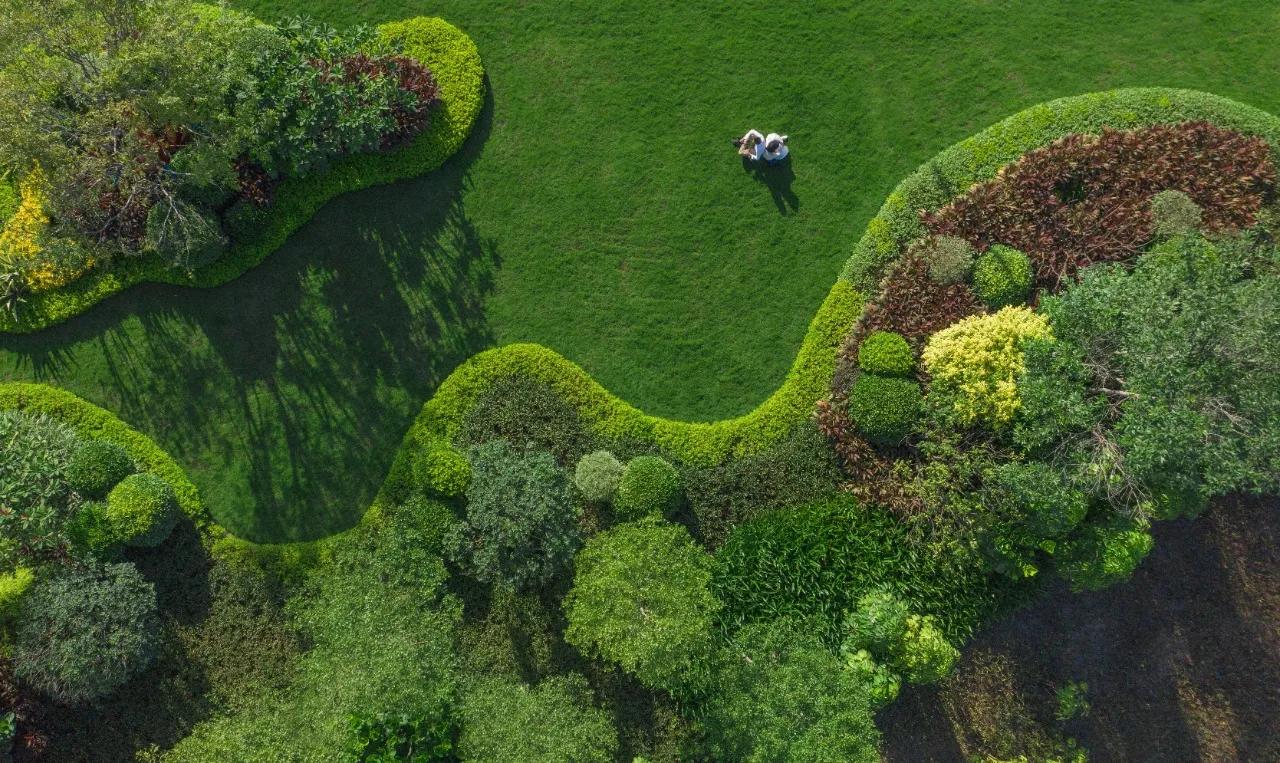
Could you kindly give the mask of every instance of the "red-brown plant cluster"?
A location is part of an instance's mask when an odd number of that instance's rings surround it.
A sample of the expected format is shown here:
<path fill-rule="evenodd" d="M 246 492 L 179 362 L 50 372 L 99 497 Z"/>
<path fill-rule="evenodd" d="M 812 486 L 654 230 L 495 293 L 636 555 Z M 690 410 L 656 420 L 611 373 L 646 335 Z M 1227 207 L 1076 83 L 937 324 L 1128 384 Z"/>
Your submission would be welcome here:
<path fill-rule="evenodd" d="M 273 200 L 275 188 L 279 181 L 274 178 L 257 163 L 246 158 L 242 158 L 235 161 L 235 167 L 237 179 L 237 190 L 239 196 L 258 206 L 266 206 Z"/>
<path fill-rule="evenodd" d="M 1202 209 L 1204 226 L 1209 232 L 1249 226 L 1265 200 L 1274 190 L 1276 175 L 1267 141 L 1200 121 L 1128 131 L 1104 130 L 1101 135 L 1075 134 L 1028 154 L 1002 170 L 995 179 L 978 185 L 942 209 L 921 215 L 930 232 L 965 238 L 982 251 L 996 242 L 1023 250 L 1034 263 L 1038 285 L 1053 288 L 1094 262 L 1126 260 L 1152 240 L 1151 197 L 1162 190 L 1175 189 L 1187 193 Z"/>
<path fill-rule="evenodd" d="M 415 59 L 406 55 L 372 56 L 365 53 L 344 57 L 334 65 L 319 60 L 310 62 L 327 77 L 339 78 L 343 82 L 349 84 L 365 79 L 373 80 L 394 77 L 398 88 L 411 96 L 393 105 L 393 116 L 397 128 L 383 137 L 381 148 L 385 150 L 401 145 L 425 129 L 428 123 L 430 110 L 439 101 L 439 86 L 429 68 Z"/>

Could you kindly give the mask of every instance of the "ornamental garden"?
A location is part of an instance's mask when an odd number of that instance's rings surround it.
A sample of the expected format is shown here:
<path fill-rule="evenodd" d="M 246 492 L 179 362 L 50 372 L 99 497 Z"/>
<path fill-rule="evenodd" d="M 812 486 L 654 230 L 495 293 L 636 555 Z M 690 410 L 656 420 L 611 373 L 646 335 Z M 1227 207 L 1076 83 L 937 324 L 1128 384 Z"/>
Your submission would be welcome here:
<path fill-rule="evenodd" d="M 823 76 L 781 81 L 775 105 L 675 103 L 711 40 L 735 66 L 700 76 L 732 82 L 759 40 L 729 41 L 667 10 L 442 8 L 439 17 L 337 3 L 53 0 L 0 12 L 0 681 L 0 761 L 1087 761 L 1142 757 L 1249 760 L 1279 757 L 1276 698 L 1235 675 L 1146 695 L 1152 675 L 1128 652 L 1055 662 L 1055 642 L 1087 628 L 1115 643 L 1134 604 L 1164 613 L 1149 577 L 1176 574 L 1183 608 L 1236 600 L 1238 621 L 1193 616 L 1175 623 L 1211 645 L 1203 660 L 1262 654 L 1238 673 L 1273 677 L 1280 616 L 1275 512 L 1280 480 L 1280 201 L 1276 194 L 1280 117 L 1211 92 L 1194 65 L 1142 80 L 1201 87 L 1118 87 L 1129 80 L 1081 80 L 1074 96 L 1028 99 L 991 86 L 991 115 L 948 136 L 889 127 L 872 100 L 822 96 Z M 933 28 L 997 37 L 988 18 L 958 20 L 925 3 L 884 28 L 864 13 L 824 20 L 797 10 L 819 60 L 869 28 L 900 57 L 906 90 L 981 99 L 946 59 L 907 69 Z M 715 119 L 796 119 L 787 163 L 746 174 L 733 154 L 704 158 L 739 126 Z M 1081 12 L 1079 41 L 1116 66 L 1130 64 L 1109 19 Z M 1234 560 L 1216 560 L 1240 516 L 1253 523 Z M 644 139 L 655 103 L 688 122 Z M 1084 606 L 1095 619 L 1044 626 L 1043 613 Z M 1184 648 L 1169 640 L 1141 659 L 1174 666 Z M 1028 8 L 998 20 L 1029 31 L 1046 21 Z M 877 140 L 904 151 L 874 169 Z M 870 190 L 822 187 L 855 178 Z M 880 131 L 846 128 L 851 113 Z"/>

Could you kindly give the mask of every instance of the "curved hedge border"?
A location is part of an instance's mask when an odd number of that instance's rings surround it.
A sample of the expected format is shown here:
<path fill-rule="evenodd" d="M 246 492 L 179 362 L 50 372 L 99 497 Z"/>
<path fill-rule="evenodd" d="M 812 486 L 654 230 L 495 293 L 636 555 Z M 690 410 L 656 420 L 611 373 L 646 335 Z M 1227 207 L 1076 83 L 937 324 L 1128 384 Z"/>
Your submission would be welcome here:
<path fill-rule="evenodd" d="M 1275 159 L 1280 145 L 1280 118 L 1232 100 L 1200 91 L 1165 88 L 1129 88 L 1062 98 L 1028 108 L 946 149 L 908 176 L 892 191 L 866 229 L 840 276 L 867 294 L 874 293 L 886 265 L 898 256 L 903 246 L 926 232 L 919 220 L 918 210 L 939 208 L 977 183 L 992 179 L 1000 168 L 1028 152 L 1073 133 L 1097 133 L 1103 128 L 1132 129 L 1154 125 L 1202 120 L 1268 140 Z"/>
<path fill-rule="evenodd" d="M 189 275 L 151 257 L 117 263 L 111 270 L 93 272 L 62 288 L 30 296 L 17 319 L 0 313 L 0 332 L 30 333 L 72 318 L 115 293 L 145 281 L 211 288 L 231 280 L 260 263 L 330 200 L 343 193 L 425 174 L 438 168 L 462 146 L 482 109 L 485 91 L 484 74 L 478 50 L 468 35 L 439 18 L 418 17 L 378 26 L 379 37 L 401 43 L 408 54 L 426 63 L 439 83 L 441 102 L 433 113 L 428 128 L 406 147 L 389 152 L 345 157 L 324 174 L 308 178 L 286 180 L 278 186 L 275 203 L 269 209 L 268 223 L 249 240 L 237 241 L 225 257 Z"/>
<path fill-rule="evenodd" d="M 134 429 L 110 412 L 62 389 L 41 384 L 18 382 L 0 382 L 0 410 L 17 410 L 44 413 L 68 425 L 84 438 L 114 443 L 124 449 L 142 471 L 157 474 L 174 488 L 180 508 L 201 530 L 221 529 L 208 515 L 195 486 L 176 462 L 150 438 Z"/>

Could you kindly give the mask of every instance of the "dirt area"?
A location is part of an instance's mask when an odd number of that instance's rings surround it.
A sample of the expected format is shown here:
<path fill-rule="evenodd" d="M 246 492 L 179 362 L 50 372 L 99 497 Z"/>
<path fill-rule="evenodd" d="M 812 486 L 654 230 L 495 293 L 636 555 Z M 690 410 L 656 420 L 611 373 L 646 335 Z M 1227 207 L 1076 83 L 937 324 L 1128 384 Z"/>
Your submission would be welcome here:
<path fill-rule="evenodd" d="M 884 756 L 887 761 L 962 761 L 987 755 L 1005 759 L 1023 755 L 1034 761 L 1061 756 L 1069 738 L 1088 750 L 1090 762 L 1280 761 L 1280 499 L 1244 497 L 1222 500 L 1200 519 L 1157 524 L 1155 549 L 1129 582 L 1102 592 L 1073 594 L 1057 583 L 1033 605 L 994 625 L 968 645 L 956 674 L 942 686 L 908 690 L 878 718 L 885 735 Z M 1089 711 L 1083 716 L 1060 722 L 1055 692 L 1069 682 L 1086 682 Z"/>

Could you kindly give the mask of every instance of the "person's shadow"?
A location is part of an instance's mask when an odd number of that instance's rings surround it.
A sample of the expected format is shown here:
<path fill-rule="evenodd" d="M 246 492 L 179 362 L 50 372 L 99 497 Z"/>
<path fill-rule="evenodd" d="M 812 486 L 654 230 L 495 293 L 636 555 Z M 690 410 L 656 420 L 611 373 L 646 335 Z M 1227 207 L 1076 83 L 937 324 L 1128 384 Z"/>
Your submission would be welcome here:
<path fill-rule="evenodd" d="M 789 156 L 779 162 L 770 164 L 762 160 L 753 160 L 742 157 L 743 168 L 757 181 L 769 188 L 774 202 L 781 215 L 793 214 L 799 210 L 800 202 L 791 187 L 795 176 Z"/>

